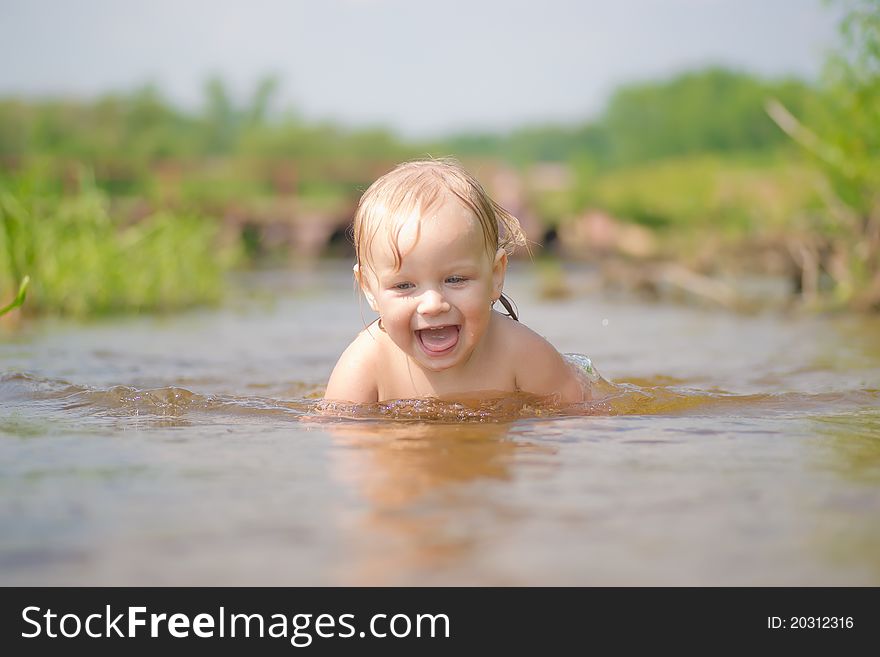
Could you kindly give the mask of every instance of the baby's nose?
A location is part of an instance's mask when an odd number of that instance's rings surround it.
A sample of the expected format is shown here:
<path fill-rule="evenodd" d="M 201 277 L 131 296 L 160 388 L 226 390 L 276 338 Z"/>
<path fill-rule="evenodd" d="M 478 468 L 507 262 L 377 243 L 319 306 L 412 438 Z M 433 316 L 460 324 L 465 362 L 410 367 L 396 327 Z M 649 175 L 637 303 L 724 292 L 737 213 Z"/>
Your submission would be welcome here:
<path fill-rule="evenodd" d="M 445 300 L 441 294 L 434 290 L 428 290 L 421 296 L 417 310 L 420 314 L 427 315 L 440 314 L 449 310 L 450 306 Z"/>

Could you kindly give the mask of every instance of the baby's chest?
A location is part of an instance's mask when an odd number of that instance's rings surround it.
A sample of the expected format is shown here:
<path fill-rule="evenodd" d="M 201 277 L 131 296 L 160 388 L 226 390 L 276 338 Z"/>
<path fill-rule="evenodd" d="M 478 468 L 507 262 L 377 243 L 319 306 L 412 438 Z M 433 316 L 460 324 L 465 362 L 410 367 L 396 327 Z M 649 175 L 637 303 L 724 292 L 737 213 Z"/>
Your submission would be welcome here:
<path fill-rule="evenodd" d="M 512 367 L 505 365 L 474 368 L 470 371 L 456 372 L 427 373 L 415 367 L 395 367 L 388 365 L 378 375 L 378 391 L 380 400 L 411 398 L 430 396 L 441 396 L 493 391 L 500 392 L 515 392 L 516 382 Z"/>

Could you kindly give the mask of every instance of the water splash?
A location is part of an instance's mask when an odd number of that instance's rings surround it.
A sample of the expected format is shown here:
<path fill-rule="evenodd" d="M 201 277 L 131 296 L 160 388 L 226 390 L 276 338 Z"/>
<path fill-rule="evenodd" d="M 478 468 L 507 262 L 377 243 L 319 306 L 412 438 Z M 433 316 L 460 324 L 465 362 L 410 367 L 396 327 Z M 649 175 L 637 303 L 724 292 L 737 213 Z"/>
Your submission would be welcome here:
<path fill-rule="evenodd" d="M 609 415 L 609 408 L 601 401 L 595 403 L 591 402 L 574 406 L 560 406 L 554 396 L 545 397 L 526 393 L 515 393 L 489 392 L 479 396 L 451 399 L 427 398 L 401 399 L 369 404 L 356 404 L 338 401 L 322 400 L 316 404 L 314 410 L 323 417 L 338 418 L 409 420 L 452 423 L 465 422 L 507 422 L 527 418 L 543 418 L 573 415 Z"/>

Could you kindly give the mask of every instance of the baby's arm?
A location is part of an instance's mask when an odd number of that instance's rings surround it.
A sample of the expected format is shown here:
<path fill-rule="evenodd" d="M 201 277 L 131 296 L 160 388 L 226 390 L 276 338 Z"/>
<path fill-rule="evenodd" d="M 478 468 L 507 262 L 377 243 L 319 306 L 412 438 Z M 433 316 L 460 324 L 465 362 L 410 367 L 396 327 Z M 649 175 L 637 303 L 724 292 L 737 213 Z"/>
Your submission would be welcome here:
<path fill-rule="evenodd" d="M 361 332 L 343 353 L 337 362 L 329 379 L 324 398 L 328 400 L 336 400 L 357 403 L 368 403 L 378 401 L 378 389 L 376 377 L 376 348 L 375 339 L 366 330 Z"/>
<path fill-rule="evenodd" d="M 573 368 L 549 342 L 523 325 L 518 326 L 514 352 L 515 374 L 518 390 L 544 396 L 556 394 L 560 396 L 560 402 L 567 404 L 581 402 L 587 400 L 587 391 Z"/>

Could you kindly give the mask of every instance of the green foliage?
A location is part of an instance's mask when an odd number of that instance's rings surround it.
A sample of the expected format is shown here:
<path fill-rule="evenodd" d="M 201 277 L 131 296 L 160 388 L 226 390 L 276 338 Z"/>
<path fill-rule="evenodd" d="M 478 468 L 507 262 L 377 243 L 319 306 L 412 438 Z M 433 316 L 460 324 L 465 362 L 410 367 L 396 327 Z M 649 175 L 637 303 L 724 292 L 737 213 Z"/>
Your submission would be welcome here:
<path fill-rule="evenodd" d="M 602 126 L 590 122 L 580 125 L 572 126 L 558 125 L 528 126 L 513 131 L 507 135 L 480 134 L 454 136 L 424 150 L 453 153 L 461 157 L 488 156 L 498 158 L 519 166 L 524 166 L 537 161 L 567 162 L 586 154 L 591 159 L 605 162 L 608 148 L 607 137 Z"/>
<path fill-rule="evenodd" d="M 272 192 L 266 186 L 266 167 L 296 163 L 292 183 L 297 193 L 337 183 L 339 198 L 369 183 L 380 162 L 391 164 L 423 154 L 499 158 L 523 168 L 536 161 L 555 161 L 579 165 L 587 160 L 598 170 L 699 153 L 773 152 L 787 142 L 762 109 L 768 94 L 781 99 L 794 112 L 809 101 L 814 91 L 798 81 L 767 81 L 745 74 L 715 68 L 681 75 L 666 81 L 625 86 L 616 92 L 598 120 L 572 125 L 527 126 L 507 134 L 464 134 L 431 143 L 402 143 L 388 130 L 377 128 L 348 131 L 330 123 L 307 123 L 293 111 L 281 114 L 271 112 L 278 86 L 273 77 L 261 80 L 248 102 L 237 104 L 221 80 L 213 79 L 206 84 L 204 109 L 196 115 L 172 108 L 155 87 L 148 85 L 126 96 L 108 96 L 92 103 L 64 101 L 23 102 L 15 100 L 0 101 L 0 163 L 51 157 L 58 161 L 86 162 L 95 172 L 98 186 L 114 194 L 154 194 L 156 168 L 169 161 L 186 164 L 186 177 L 198 203 L 242 183 L 246 196 Z M 245 170 L 250 162 L 262 162 L 262 170 Z M 218 160 L 229 174 L 217 177 Z M 250 177 L 262 181 L 250 186 Z"/>
<path fill-rule="evenodd" d="M 816 177 L 809 168 L 784 159 L 772 158 L 737 158 L 702 155 L 662 161 L 608 172 L 597 176 L 591 181 L 587 199 L 587 206 L 603 208 L 616 216 L 668 233 L 703 235 L 709 232 L 729 237 L 757 236 L 782 232 L 790 223 L 792 217 L 819 203 L 815 190 Z"/>
<path fill-rule="evenodd" d="M 810 95 L 809 89 L 802 83 L 792 80 L 771 83 L 760 80 L 750 75 L 721 69 L 708 70 L 684 74 L 664 83 L 649 83 L 624 87 L 613 95 L 601 122 L 609 148 L 607 155 L 610 164 L 627 165 L 675 156 L 699 153 L 765 152 L 777 149 L 787 141 L 766 114 L 764 107 L 767 96 L 773 95 L 782 99 L 792 107 L 799 109 L 805 105 Z"/>
<path fill-rule="evenodd" d="M 222 289 L 222 272 L 228 261 L 215 253 L 215 224 L 196 217 L 160 212 L 132 225 L 123 226 L 110 216 L 106 197 L 86 179 L 77 193 L 61 197 L 41 194 L 29 180 L 19 180 L 3 187 L 0 196 L 0 290 L 9 289 L 27 273 L 33 279 L 28 309 L 34 312 L 83 316 L 91 314 L 124 311 L 176 309 L 218 300 Z"/>
<path fill-rule="evenodd" d="M 206 83 L 204 107 L 199 114 L 188 113 L 171 106 L 154 86 L 148 85 L 127 95 L 109 95 L 92 102 L 49 100 L 26 102 L 14 99 L 0 99 L 0 162 L 13 162 L 21 158 L 50 157 L 86 162 L 95 169 L 99 185 L 103 182 L 102 169 L 126 167 L 132 177 L 139 179 L 144 172 L 140 165 L 160 163 L 168 159 L 185 161 L 223 157 L 251 157 L 273 159 L 295 159 L 319 169 L 338 158 L 363 164 L 363 157 L 393 159 L 414 154 L 413 146 L 403 146 L 389 131 L 382 129 L 347 131 L 329 123 L 306 124 L 294 113 L 277 115 L 271 111 L 278 86 L 274 77 L 261 80 L 248 103 L 237 104 L 222 81 L 215 78 Z"/>
<path fill-rule="evenodd" d="M 824 211 L 814 214 L 804 229 L 808 232 L 800 241 L 799 248 L 802 253 L 803 277 L 815 295 L 820 277 L 829 278 L 834 300 L 841 305 L 880 310 L 880 0 L 842 0 L 846 14 L 841 24 L 842 46 L 829 59 L 819 102 L 800 112 L 787 107 L 782 103 L 772 103 L 768 109 L 783 129 L 803 146 L 826 176 L 828 182 L 823 188 L 825 202 Z"/>
<path fill-rule="evenodd" d="M 573 126 L 554 125 L 532 126 L 516 130 L 505 136 L 488 134 L 456 136 L 444 142 L 446 150 L 465 156 L 487 155 L 504 159 L 514 164 L 523 165 L 536 161 L 571 162 L 588 158 L 602 169 L 640 164 L 665 158 L 704 153 L 766 153 L 776 151 L 789 144 L 764 111 L 767 96 L 778 97 L 797 111 L 811 102 L 816 92 L 804 83 L 793 79 L 774 81 L 763 80 L 749 74 L 714 68 L 681 74 L 665 81 L 626 85 L 616 91 L 600 117 L 595 121 Z"/>
<path fill-rule="evenodd" d="M 880 191 L 880 0 L 850 0 L 842 3 L 850 8 L 840 27 L 844 44 L 829 60 L 825 76 L 825 95 L 823 101 L 807 119 L 824 142 L 838 153 L 838 162 L 823 162 L 839 196 L 859 213 L 866 214 L 873 209 Z"/>

